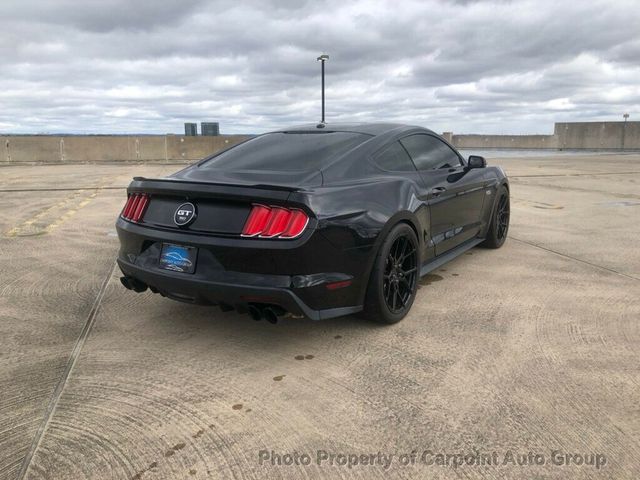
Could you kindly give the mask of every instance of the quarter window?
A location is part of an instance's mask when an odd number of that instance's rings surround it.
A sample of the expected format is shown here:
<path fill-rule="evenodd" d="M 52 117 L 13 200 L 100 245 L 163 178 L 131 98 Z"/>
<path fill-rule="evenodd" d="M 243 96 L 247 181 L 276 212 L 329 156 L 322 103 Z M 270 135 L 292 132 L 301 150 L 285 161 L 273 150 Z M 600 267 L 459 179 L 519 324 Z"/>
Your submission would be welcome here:
<path fill-rule="evenodd" d="M 374 158 L 374 162 L 382 169 L 388 171 L 415 171 L 415 168 L 410 157 L 400 143 L 396 141 L 376 155 Z"/>
<path fill-rule="evenodd" d="M 443 168 L 450 168 L 460 166 L 461 163 L 458 155 L 445 143 L 434 136 L 422 134 L 407 136 L 400 141 L 409 153 L 418 170 L 427 170 Z"/>

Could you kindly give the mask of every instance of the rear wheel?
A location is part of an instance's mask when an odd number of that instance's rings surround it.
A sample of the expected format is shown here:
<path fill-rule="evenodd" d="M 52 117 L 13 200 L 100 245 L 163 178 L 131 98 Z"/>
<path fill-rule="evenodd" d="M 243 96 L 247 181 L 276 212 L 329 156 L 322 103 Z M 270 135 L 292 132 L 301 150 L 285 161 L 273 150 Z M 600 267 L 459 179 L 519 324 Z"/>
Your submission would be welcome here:
<path fill-rule="evenodd" d="M 510 213 L 510 205 L 509 192 L 506 187 L 502 186 L 498 189 L 498 195 L 496 209 L 493 214 L 490 226 L 485 239 L 481 245 L 490 248 L 500 248 L 504 243 L 506 239 L 509 227 Z"/>
<path fill-rule="evenodd" d="M 414 231 L 408 224 L 398 224 L 393 228 L 384 241 L 376 258 L 367 289 L 363 317 L 381 323 L 390 324 L 398 322 L 404 318 L 413 304 L 419 276 L 419 261 L 418 242 Z"/>

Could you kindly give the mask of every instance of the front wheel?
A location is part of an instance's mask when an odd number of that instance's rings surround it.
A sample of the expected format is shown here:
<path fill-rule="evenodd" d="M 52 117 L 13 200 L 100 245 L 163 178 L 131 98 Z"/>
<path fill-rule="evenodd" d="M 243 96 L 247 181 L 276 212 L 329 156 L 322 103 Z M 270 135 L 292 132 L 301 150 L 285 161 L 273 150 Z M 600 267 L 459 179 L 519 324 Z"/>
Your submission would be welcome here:
<path fill-rule="evenodd" d="M 404 318 L 412 306 L 417 288 L 420 264 L 417 238 L 414 231 L 409 225 L 403 223 L 395 226 L 389 233 L 384 241 L 376 258 L 367 289 L 363 315 L 366 318 L 380 323 L 389 324 L 397 323 Z"/>
<path fill-rule="evenodd" d="M 498 190 L 496 205 L 486 237 L 484 241 L 481 245 L 490 248 L 500 248 L 504 243 L 506 239 L 509 227 L 510 213 L 510 205 L 509 192 L 505 186 L 501 186 Z"/>

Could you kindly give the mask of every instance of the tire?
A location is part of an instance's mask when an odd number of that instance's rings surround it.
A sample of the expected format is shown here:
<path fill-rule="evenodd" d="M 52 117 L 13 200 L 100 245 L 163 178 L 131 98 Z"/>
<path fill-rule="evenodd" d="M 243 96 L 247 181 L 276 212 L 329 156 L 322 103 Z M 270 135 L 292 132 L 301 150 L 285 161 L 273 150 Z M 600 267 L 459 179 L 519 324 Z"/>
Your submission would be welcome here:
<path fill-rule="evenodd" d="M 384 324 L 391 324 L 396 323 L 403 319 L 409 311 L 415 298 L 419 276 L 420 261 L 418 240 L 414 231 L 410 226 L 405 223 L 401 223 L 392 228 L 382 244 L 376 257 L 369 281 L 365 298 L 365 305 L 361 316 L 369 320 Z"/>
<path fill-rule="evenodd" d="M 484 241 L 480 245 L 487 248 L 500 248 L 504 243 L 507 237 L 509 227 L 510 211 L 510 206 L 509 191 L 505 186 L 501 186 L 498 190 L 495 208 L 491 218 L 491 222 Z"/>

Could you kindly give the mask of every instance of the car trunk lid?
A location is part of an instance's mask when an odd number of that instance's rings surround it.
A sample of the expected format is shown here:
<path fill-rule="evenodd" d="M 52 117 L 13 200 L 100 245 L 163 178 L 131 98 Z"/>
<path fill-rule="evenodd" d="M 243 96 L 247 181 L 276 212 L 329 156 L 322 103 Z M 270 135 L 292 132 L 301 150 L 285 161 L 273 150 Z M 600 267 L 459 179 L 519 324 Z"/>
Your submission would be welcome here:
<path fill-rule="evenodd" d="M 195 233 L 229 236 L 237 236 L 241 234 L 253 204 L 278 205 L 289 205 L 288 200 L 292 192 L 302 189 L 291 185 L 272 185 L 253 183 L 242 184 L 218 183 L 170 178 L 151 178 L 135 177 L 128 189 L 128 194 L 145 193 L 150 197 L 141 223 L 147 226 L 164 229 L 178 229 Z M 195 219 L 186 225 L 180 227 L 175 220 L 175 216 L 180 207 L 188 203 L 193 204 L 196 212 Z M 309 211 L 303 206 L 295 206 Z"/>

